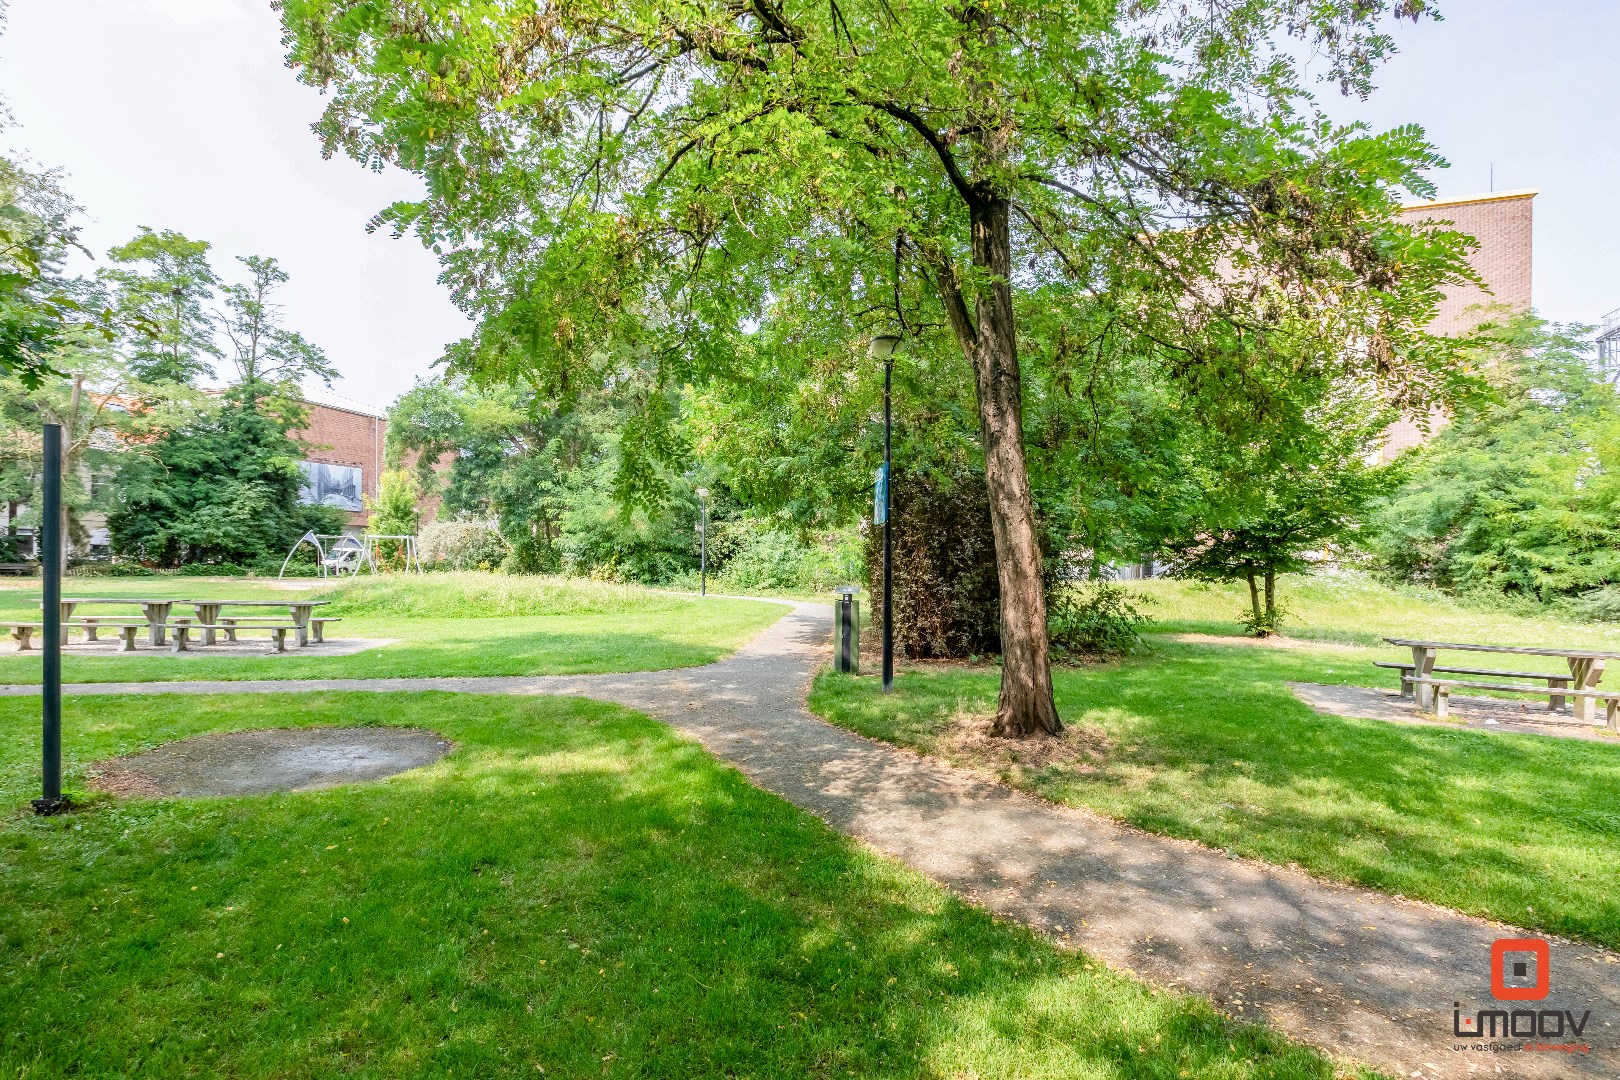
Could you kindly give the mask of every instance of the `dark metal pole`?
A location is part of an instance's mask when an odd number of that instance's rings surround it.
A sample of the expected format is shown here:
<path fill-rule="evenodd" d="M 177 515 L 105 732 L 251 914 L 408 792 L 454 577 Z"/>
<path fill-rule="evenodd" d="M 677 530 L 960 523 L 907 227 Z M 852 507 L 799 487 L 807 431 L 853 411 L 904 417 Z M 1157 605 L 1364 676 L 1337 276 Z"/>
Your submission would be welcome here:
<path fill-rule="evenodd" d="M 36 813 L 52 814 L 67 806 L 61 791 L 61 581 L 63 543 L 61 513 L 62 431 L 61 425 L 44 425 L 40 558 L 43 578 L 43 698 L 42 748 L 43 771 L 42 798 L 33 802 Z"/>
<path fill-rule="evenodd" d="M 883 556 L 882 688 L 886 693 L 892 688 L 894 669 L 893 657 L 892 574 L 892 529 L 893 485 L 891 451 L 892 418 L 891 413 L 892 351 L 885 359 L 884 404 L 884 497 Z"/>
<path fill-rule="evenodd" d="M 706 597 L 706 498 L 700 496 L 700 513 L 701 517 L 700 536 L 700 595 Z"/>

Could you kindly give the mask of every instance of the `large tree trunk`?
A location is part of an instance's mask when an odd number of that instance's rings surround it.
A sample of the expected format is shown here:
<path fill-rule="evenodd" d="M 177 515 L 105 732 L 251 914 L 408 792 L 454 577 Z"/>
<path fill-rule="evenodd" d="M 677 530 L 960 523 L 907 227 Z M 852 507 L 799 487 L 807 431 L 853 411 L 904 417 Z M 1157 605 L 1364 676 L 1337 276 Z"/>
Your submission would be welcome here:
<path fill-rule="evenodd" d="M 1259 590 L 1256 575 L 1253 567 L 1249 566 L 1246 571 L 1246 578 L 1250 594 L 1251 606 L 1256 634 L 1262 636 L 1260 629 L 1262 625 L 1262 611 Z"/>
<path fill-rule="evenodd" d="M 968 354 L 974 368 L 1000 591 L 1002 667 L 999 707 L 992 731 L 999 736 L 1020 738 L 1039 733 L 1056 734 L 1063 729 L 1053 698 L 1047 632 L 1047 611 L 1042 574 L 1041 552 L 1024 450 L 1020 372 L 1016 350 L 1016 333 L 1010 283 L 1011 265 L 1010 204 L 1005 198 L 988 198 L 971 208 L 973 264 L 990 277 L 976 299 L 976 330 Z"/>
<path fill-rule="evenodd" d="M 1018 738 L 1062 732 L 1052 692 L 1041 554 L 1023 442 L 1021 387 L 1010 279 L 1011 269 L 1010 201 L 1005 198 L 964 192 L 970 215 L 973 266 L 985 275 L 972 312 L 968 311 L 954 263 L 944 251 L 924 247 L 919 250 L 932 269 L 951 326 L 975 376 L 1000 595 L 1000 618 L 1003 664 L 998 712 L 992 730 L 997 736 Z"/>

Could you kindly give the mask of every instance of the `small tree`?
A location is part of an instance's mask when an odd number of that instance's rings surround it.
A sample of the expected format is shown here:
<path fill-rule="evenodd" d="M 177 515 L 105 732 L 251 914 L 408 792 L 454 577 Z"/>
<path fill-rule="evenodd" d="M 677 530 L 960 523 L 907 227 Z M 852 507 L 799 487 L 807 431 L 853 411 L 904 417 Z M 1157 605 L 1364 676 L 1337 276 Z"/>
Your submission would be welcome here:
<path fill-rule="evenodd" d="M 116 504 L 108 519 L 115 550 L 148 564 L 173 567 L 189 563 L 244 564 L 278 559 L 304 531 L 335 532 L 342 526 L 342 512 L 330 507 L 301 505 L 298 500 L 300 451 L 286 431 L 302 422 L 298 414 L 277 415 L 248 406 L 231 392 L 155 442 L 121 471 Z"/>
<path fill-rule="evenodd" d="M 1251 609 L 1242 621 L 1257 637 L 1275 633 L 1285 613 L 1276 596 L 1277 574 L 1301 570 L 1353 541 L 1375 502 L 1396 488 L 1401 478 L 1397 467 L 1373 463 L 1386 415 L 1352 389 L 1343 398 L 1310 414 L 1311 426 L 1297 435 L 1289 457 L 1278 460 L 1264 454 L 1242 459 L 1224 479 L 1211 474 L 1206 502 L 1181 522 L 1163 549 L 1175 576 L 1202 580 L 1247 582 Z"/>
<path fill-rule="evenodd" d="M 384 535 L 415 535 L 420 525 L 422 486 L 413 470 L 391 469 L 380 474 L 376 499 L 367 496 L 363 501 L 370 514 L 368 532 Z M 385 560 L 396 565 L 403 560 L 405 549 L 402 541 L 382 541 L 379 549 Z"/>
<path fill-rule="evenodd" d="M 1498 393 L 1478 407 L 1461 411 L 1434 440 L 1402 457 L 1408 479 L 1374 517 L 1369 545 L 1379 571 L 1394 581 L 1545 603 L 1620 586 L 1620 399 L 1596 361 L 1589 328 L 1551 325 L 1533 315 L 1521 315 L 1492 329 L 1496 340 L 1480 361 L 1495 377 Z"/>

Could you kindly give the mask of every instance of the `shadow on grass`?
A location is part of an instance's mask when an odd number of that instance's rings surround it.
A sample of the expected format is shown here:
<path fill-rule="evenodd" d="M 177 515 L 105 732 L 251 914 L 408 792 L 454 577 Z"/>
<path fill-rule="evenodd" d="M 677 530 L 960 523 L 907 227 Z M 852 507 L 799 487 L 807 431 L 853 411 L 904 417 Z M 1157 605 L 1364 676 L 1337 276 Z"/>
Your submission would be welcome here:
<path fill-rule="evenodd" d="M 99 801 L 83 812 L 41 822 L 16 813 L 0 827 L 6 865 L 0 923 L 13 971 L 0 988 L 0 1010 L 9 1018 L 0 1064 L 33 1075 L 434 1076 L 1066 1076 L 1331 1077 L 1329 1063 L 1262 1030 L 1223 1019 L 1199 1002 L 1146 989 L 963 905 L 919 877 L 867 853 L 649 720 L 613 706 L 576 700 L 370 694 L 198 699 L 81 699 L 68 705 L 69 758 L 75 778 L 89 761 L 206 731 L 314 724 L 395 724 L 432 728 L 457 742 L 456 752 L 434 766 L 354 788 L 236 799 Z M 7 797 L 20 804 L 34 746 L 31 709 L 0 702 L 0 751 Z"/>
<path fill-rule="evenodd" d="M 1614 947 L 1620 946 L 1620 845 L 1620 817 L 1612 797 L 1620 782 L 1620 746 L 1526 735 L 1498 734 L 1323 716 L 1301 703 L 1284 684 L 1287 679 L 1380 683 L 1367 664 L 1243 646 L 1167 645 L 1156 657 L 1056 674 L 1059 710 L 1068 722 L 1106 731 L 1113 748 L 1101 764 L 1010 770 L 1008 781 L 1056 801 L 1087 806 L 1140 827 L 1332 877 Z M 890 702 L 859 682 L 823 675 L 812 702 L 823 715 L 869 735 L 929 750 L 954 716 L 987 714 L 995 698 L 994 673 L 906 674 Z"/>

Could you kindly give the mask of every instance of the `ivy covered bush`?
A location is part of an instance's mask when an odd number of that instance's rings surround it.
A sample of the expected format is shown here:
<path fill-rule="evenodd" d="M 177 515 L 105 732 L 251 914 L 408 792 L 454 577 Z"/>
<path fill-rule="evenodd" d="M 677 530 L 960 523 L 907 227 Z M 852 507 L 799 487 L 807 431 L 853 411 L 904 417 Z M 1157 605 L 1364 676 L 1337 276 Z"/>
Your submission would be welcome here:
<path fill-rule="evenodd" d="M 1000 652 L 999 593 L 987 490 L 983 475 L 966 468 L 935 473 L 895 471 L 891 514 L 894 568 L 895 644 L 908 657 L 923 659 L 967 658 Z M 865 556 L 871 615 L 874 625 L 882 619 L 882 527 L 867 529 Z"/>

